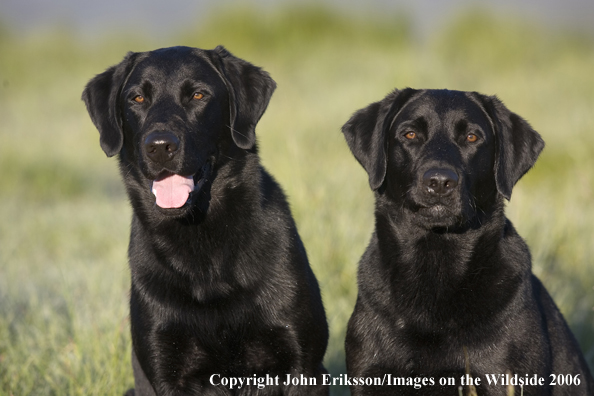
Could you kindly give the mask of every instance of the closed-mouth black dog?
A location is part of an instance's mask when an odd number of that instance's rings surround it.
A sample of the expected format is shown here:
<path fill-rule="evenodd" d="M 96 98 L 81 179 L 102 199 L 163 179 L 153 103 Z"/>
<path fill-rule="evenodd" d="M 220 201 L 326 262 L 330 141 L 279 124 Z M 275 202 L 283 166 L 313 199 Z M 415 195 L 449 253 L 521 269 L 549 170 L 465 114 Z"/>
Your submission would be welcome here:
<path fill-rule="evenodd" d="M 119 166 L 133 210 L 128 262 L 132 273 L 130 310 L 136 395 L 282 395 L 327 395 L 329 389 L 321 383 L 322 361 L 327 346 L 328 330 L 320 292 L 282 190 L 260 164 L 256 147 L 255 126 L 264 112 L 275 88 L 275 82 L 261 69 L 232 55 L 220 46 L 212 51 L 183 47 L 172 47 L 144 53 L 129 53 L 121 63 L 96 76 L 87 85 L 82 96 L 92 120 L 99 131 L 101 146 L 108 156 L 119 154 Z M 318 386 L 283 386 L 287 374 L 317 378 Z"/>
<path fill-rule="evenodd" d="M 547 291 L 531 271 L 531 258 L 528 248 L 504 214 L 504 198 L 509 200 L 515 183 L 533 166 L 545 143 L 525 120 L 508 110 L 498 99 L 473 92 L 404 89 L 394 91 L 382 100 L 356 112 L 342 129 L 352 153 L 368 173 L 370 186 L 375 192 L 375 231 L 359 265 L 358 279 L 359 291 L 354 313 L 349 321 L 346 340 L 347 372 L 353 378 L 352 395 L 458 395 L 463 375 L 471 378 L 479 396 L 508 395 L 507 383 L 523 386 L 523 395 L 594 395 L 594 381 L 576 341 Z M 384 380 L 384 386 L 359 386 L 360 379 L 379 378 Z M 565 385 L 553 385 L 557 375 L 563 375 Z M 474 390 L 466 385 L 466 395 Z M 540 381 L 533 386 L 535 375 Z M 498 385 L 488 385 L 496 379 Z"/>

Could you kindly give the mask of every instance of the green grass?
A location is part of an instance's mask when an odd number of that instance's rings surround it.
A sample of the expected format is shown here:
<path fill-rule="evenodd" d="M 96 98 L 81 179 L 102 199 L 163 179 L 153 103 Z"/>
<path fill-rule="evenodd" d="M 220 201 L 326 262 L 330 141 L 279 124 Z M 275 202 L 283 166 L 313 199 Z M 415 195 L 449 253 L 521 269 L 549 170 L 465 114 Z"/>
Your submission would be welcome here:
<path fill-rule="evenodd" d="M 336 14 L 324 8 L 291 6 L 262 14 L 250 9 L 214 12 L 202 25 L 182 31 L 177 38 L 155 41 L 136 33 L 124 39 L 114 34 L 84 44 L 66 31 L 57 30 L 18 37 L 0 29 L 0 215 L 0 395 L 119 395 L 132 385 L 127 299 L 129 280 L 126 258 L 130 212 L 117 172 L 115 159 L 106 159 L 98 144 L 98 136 L 79 98 L 86 80 L 121 59 L 127 50 L 139 51 L 179 44 L 210 48 L 223 43 L 231 52 L 267 69 L 279 86 L 257 130 L 262 161 L 285 189 L 313 268 L 320 283 L 332 332 L 325 364 L 333 374 L 344 372 L 344 332 L 356 298 L 356 266 L 373 229 L 373 198 L 365 174 L 349 152 L 339 129 L 355 110 L 381 98 L 395 87 L 442 88 L 473 90 L 497 95 L 514 111 L 527 118 L 548 144 L 536 167 L 516 186 L 507 213 L 532 249 L 535 273 L 542 279 L 568 320 L 590 364 L 594 368 L 594 243 L 594 132 L 594 40 L 571 32 L 553 31 L 523 21 L 475 12 L 460 16 L 422 43 L 410 33 L 410 24 L 403 15 L 359 16 Z M 346 390 L 336 388 L 333 394 L 344 394 Z"/>

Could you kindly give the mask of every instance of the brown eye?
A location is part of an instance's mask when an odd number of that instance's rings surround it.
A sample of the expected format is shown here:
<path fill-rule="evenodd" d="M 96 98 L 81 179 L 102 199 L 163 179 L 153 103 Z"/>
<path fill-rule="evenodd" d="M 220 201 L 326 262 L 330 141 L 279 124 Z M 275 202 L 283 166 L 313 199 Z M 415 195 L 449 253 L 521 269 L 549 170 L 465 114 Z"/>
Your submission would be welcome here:
<path fill-rule="evenodd" d="M 411 140 L 416 138 L 416 133 L 412 131 L 407 132 L 404 136 L 408 139 Z"/>
<path fill-rule="evenodd" d="M 475 143 L 478 139 L 477 135 L 470 133 L 469 133 L 466 138 L 468 142 Z"/>
<path fill-rule="evenodd" d="M 204 96 L 203 94 L 199 92 L 195 92 L 193 95 L 193 99 L 198 100 L 202 99 Z"/>
<path fill-rule="evenodd" d="M 142 95 L 138 95 L 134 97 L 133 100 L 138 103 L 144 103 L 145 99 Z"/>

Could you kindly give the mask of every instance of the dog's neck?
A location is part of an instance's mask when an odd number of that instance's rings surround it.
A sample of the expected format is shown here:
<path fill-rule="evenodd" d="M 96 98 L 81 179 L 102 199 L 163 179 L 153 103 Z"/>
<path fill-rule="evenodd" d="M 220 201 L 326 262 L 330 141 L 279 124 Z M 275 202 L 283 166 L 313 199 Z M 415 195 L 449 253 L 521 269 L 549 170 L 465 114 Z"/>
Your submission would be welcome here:
<path fill-rule="evenodd" d="M 198 222 L 191 217 L 180 219 L 165 219 L 161 216 L 147 215 L 150 210 L 156 210 L 144 204 L 134 210 L 132 233 L 142 233 L 143 246 L 129 248 L 143 250 L 148 254 L 157 254 L 164 265 L 161 269 L 163 276 L 177 279 L 171 284 L 186 285 L 188 289 L 193 289 L 192 283 L 204 285 L 200 290 L 193 290 L 205 299 L 224 294 L 230 290 L 238 290 L 249 283 L 259 281 L 250 274 L 244 273 L 238 261 L 244 260 L 245 250 L 241 246 L 246 242 L 246 235 L 254 236 L 266 232 L 265 225 L 261 223 L 259 214 L 262 209 L 261 176 L 261 168 L 256 154 L 250 154 L 240 161 L 229 160 L 216 169 L 216 174 L 211 189 L 207 215 Z M 258 176 L 249 178 L 242 177 L 243 173 Z"/>
<path fill-rule="evenodd" d="M 506 224 L 503 197 L 499 195 L 494 195 L 481 205 L 475 207 L 473 215 L 457 224 L 447 227 L 426 227 L 427 222 L 401 202 L 394 202 L 391 198 L 378 194 L 376 198 L 375 210 L 376 224 L 376 232 L 383 241 L 405 248 L 409 251 L 421 249 L 420 253 L 437 249 L 445 253 L 450 250 L 454 252 L 459 251 L 459 243 L 473 250 L 480 239 L 488 238 L 494 241 L 501 240 Z M 415 254 L 414 261 L 418 258 Z M 483 208 L 492 208 L 488 210 Z"/>
<path fill-rule="evenodd" d="M 410 216 L 402 212 L 403 208 L 393 211 L 376 211 L 376 228 L 372 246 L 378 257 L 373 264 L 386 266 L 381 270 L 390 275 L 383 281 L 394 296 L 395 306 L 391 308 L 406 316 L 406 312 L 425 312 L 425 318 L 416 318 L 427 324 L 448 322 L 453 311 L 459 313 L 457 320 L 493 314 L 501 303 L 515 295 L 514 291 L 525 271 L 512 264 L 513 255 L 529 255 L 527 247 L 519 252 L 509 252 L 509 239 L 521 239 L 505 216 L 502 201 L 491 214 L 482 227 L 451 231 L 424 229 L 410 223 Z M 475 303 L 487 297 L 498 302 L 490 301 L 484 305 Z"/>

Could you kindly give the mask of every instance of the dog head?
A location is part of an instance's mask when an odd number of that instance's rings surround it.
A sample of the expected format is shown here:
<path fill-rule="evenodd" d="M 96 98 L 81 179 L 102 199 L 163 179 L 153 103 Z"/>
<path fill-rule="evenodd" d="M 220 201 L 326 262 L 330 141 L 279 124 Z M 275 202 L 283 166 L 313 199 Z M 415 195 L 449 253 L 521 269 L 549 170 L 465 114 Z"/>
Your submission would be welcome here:
<path fill-rule="evenodd" d="M 88 83 L 82 96 L 92 120 L 100 134 L 100 144 L 107 156 L 120 155 L 123 171 L 132 173 L 137 185 L 129 193 L 136 194 L 139 201 L 148 201 L 163 214 L 178 217 L 188 213 L 202 191 L 208 188 L 219 161 L 232 155 L 247 151 L 255 152 L 255 126 L 265 111 L 275 87 L 274 81 L 261 69 L 232 55 L 221 46 L 211 51 L 185 47 L 172 47 L 141 53 L 129 53 L 122 62 L 99 74 Z"/>
<path fill-rule="evenodd" d="M 544 145 L 540 135 L 523 119 L 510 111 L 496 98 L 476 93 L 444 90 L 406 90 L 392 92 L 382 100 L 356 112 L 342 129 L 351 151 L 368 173 L 371 188 L 399 208 L 415 222 L 427 229 L 465 227 L 481 215 L 493 209 L 501 196 L 510 199 L 513 186 L 534 164 Z"/>

